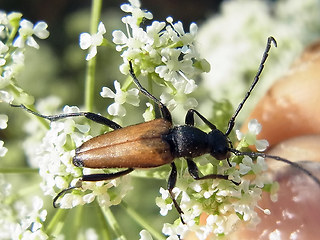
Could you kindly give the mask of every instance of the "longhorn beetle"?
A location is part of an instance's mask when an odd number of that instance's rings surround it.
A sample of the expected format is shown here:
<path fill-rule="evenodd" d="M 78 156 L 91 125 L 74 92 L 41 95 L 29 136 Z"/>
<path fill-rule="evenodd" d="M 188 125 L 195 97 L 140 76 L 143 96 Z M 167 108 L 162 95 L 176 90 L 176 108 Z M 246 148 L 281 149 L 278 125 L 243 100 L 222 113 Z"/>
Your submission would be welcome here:
<path fill-rule="evenodd" d="M 238 156 L 245 155 L 254 158 L 259 156 L 265 158 L 270 158 L 287 163 L 299 169 L 309 176 L 320 186 L 320 181 L 309 171 L 302 167 L 298 164 L 277 156 L 268 155 L 263 153 L 249 152 L 242 152 L 234 149 L 231 142 L 228 137 L 234 127 L 236 118 L 259 80 L 261 74 L 268 56 L 271 45 L 278 46 L 273 37 L 269 37 L 258 69 L 250 88 L 229 121 L 226 132 L 224 133 L 217 129 L 213 124 L 197 111 L 193 109 L 188 110 L 185 119 L 185 125 L 177 126 L 173 126 L 171 114 L 165 105 L 158 99 L 146 90 L 140 83 L 135 74 L 132 62 L 129 61 L 129 71 L 140 92 L 157 104 L 160 110 L 161 118 L 123 128 L 113 121 L 95 113 L 87 112 L 72 113 L 47 116 L 33 111 L 22 105 L 11 105 L 14 107 L 20 107 L 37 116 L 52 121 L 70 117 L 83 116 L 95 122 L 105 125 L 115 130 L 110 132 L 97 136 L 85 142 L 75 150 L 75 155 L 73 158 L 73 164 L 78 167 L 95 168 L 127 168 L 124 170 L 113 173 L 83 175 L 76 185 L 63 190 L 53 199 L 53 206 L 57 207 L 56 202 L 61 195 L 72 189 L 81 187 L 81 182 L 86 181 L 100 181 L 113 179 L 128 174 L 138 168 L 153 168 L 167 164 L 171 164 L 171 172 L 168 179 L 167 187 L 175 207 L 179 214 L 182 222 L 184 222 L 182 216 L 183 212 L 175 199 L 173 191 L 177 178 L 177 169 L 173 159 L 181 157 L 186 159 L 189 173 L 195 180 L 210 179 L 216 179 L 216 178 L 228 180 L 228 175 L 212 174 L 200 176 L 197 166 L 192 159 L 208 153 L 218 160 L 228 159 L 232 153 Z M 208 134 L 194 126 L 194 115 L 197 115 L 211 130 Z"/>

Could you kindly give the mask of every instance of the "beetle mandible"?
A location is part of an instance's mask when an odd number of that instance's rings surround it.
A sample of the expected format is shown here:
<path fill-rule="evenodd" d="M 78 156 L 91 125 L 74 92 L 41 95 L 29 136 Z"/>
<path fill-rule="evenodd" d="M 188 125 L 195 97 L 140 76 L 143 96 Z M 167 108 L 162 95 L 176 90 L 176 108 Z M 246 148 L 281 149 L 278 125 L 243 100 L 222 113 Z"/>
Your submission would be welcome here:
<path fill-rule="evenodd" d="M 270 158 L 287 163 L 299 169 L 309 176 L 320 186 L 320 181 L 309 171 L 298 164 L 277 156 L 268 155 L 264 153 L 250 152 L 241 152 L 233 148 L 232 144 L 228 137 L 234 127 L 236 118 L 255 86 L 258 82 L 266 61 L 272 44 L 278 45 L 273 37 L 269 37 L 257 72 L 251 85 L 244 98 L 240 103 L 229 121 L 226 132 L 224 133 L 197 111 L 193 109 L 188 110 L 185 119 L 185 125 L 173 126 L 171 114 L 165 105 L 158 99 L 146 90 L 140 83 L 135 74 L 132 62 L 129 60 L 129 71 L 134 81 L 141 93 L 157 104 L 160 110 L 161 118 L 123 128 L 113 121 L 98 114 L 89 112 L 84 112 L 54 115 L 50 116 L 43 115 L 32 110 L 23 105 L 11 105 L 14 107 L 20 107 L 33 114 L 39 117 L 54 121 L 65 118 L 72 117 L 83 116 L 95 122 L 105 125 L 115 130 L 95 137 L 85 142 L 76 149 L 73 159 L 73 164 L 78 167 L 93 168 L 127 168 L 118 172 L 97 174 L 83 175 L 76 185 L 63 190 L 53 199 L 53 206 L 57 207 L 56 201 L 66 192 L 72 189 L 81 187 L 81 182 L 86 181 L 97 181 L 110 180 L 128 174 L 138 168 L 153 168 L 167 164 L 171 164 L 171 171 L 168 180 L 167 188 L 175 207 L 179 214 L 182 222 L 184 222 L 182 216 L 183 212 L 176 200 L 173 192 L 177 179 L 177 170 L 174 160 L 181 157 L 186 159 L 189 173 L 195 180 L 210 179 L 218 178 L 228 180 L 228 175 L 212 174 L 200 176 L 196 163 L 191 159 L 208 153 L 218 160 L 227 160 L 230 166 L 229 159 L 231 153 L 239 156 L 244 155 L 254 158 L 260 156 L 264 158 Z M 195 114 L 212 130 L 208 133 L 204 132 L 198 128 L 194 126 L 194 116 Z"/>

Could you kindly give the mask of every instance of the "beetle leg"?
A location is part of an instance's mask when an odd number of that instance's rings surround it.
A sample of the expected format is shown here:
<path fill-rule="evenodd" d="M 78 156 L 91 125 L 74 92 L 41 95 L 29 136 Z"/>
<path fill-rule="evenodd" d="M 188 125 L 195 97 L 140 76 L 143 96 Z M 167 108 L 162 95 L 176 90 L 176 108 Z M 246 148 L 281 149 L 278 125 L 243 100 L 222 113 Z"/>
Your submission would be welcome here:
<path fill-rule="evenodd" d="M 172 123 L 172 119 L 171 114 L 165 105 L 158 99 L 150 93 L 141 85 L 134 72 L 132 63 L 133 62 L 129 61 L 129 71 L 132 77 L 135 84 L 136 84 L 140 91 L 142 93 L 150 99 L 154 101 L 158 106 L 160 110 L 162 117 L 171 123 Z"/>
<path fill-rule="evenodd" d="M 177 176 L 177 170 L 176 166 L 172 161 L 171 165 L 172 169 L 168 180 L 168 185 L 167 185 L 169 193 L 176 209 L 178 212 L 180 216 L 181 221 L 184 225 L 185 223 L 182 217 L 183 212 L 180 207 L 176 200 L 173 192 L 172 191 L 176 184 Z"/>
<path fill-rule="evenodd" d="M 196 180 L 211 179 L 223 179 L 228 180 L 228 176 L 227 175 L 215 174 L 209 174 L 201 177 L 199 176 L 199 172 L 198 168 L 195 163 L 191 158 L 187 158 L 186 160 L 187 160 L 189 174 Z M 234 184 L 238 185 L 240 184 L 231 180 Z"/>
<path fill-rule="evenodd" d="M 62 191 L 57 194 L 53 200 L 53 206 L 54 208 L 58 208 L 60 206 L 59 202 L 58 204 L 56 203 L 58 199 L 69 191 L 73 189 L 80 188 L 77 186 L 73 186 L 62 190 Z M 80 184 L 81 187 L 81 182 L 79 182 Z"/>
<path fill-rule="evenodd" d="M 79 180 L 78 181 L 75 186 L 72 186 L 62 190 L 63 191 L 59 192 L 53 200 L 53 204 L 54 208 L 58 208 L 59 206 L 60 205 L 56 203 L 59 198 L 72 189 L 81 188 L 83 180 L 84 181 L 98 181 L 109 180 L 117 178 L 125 175 L 133 171 L 135 169 L 131 168 L 129 168 L 126 170 L 114 173 L 104 174 L 97 174 L 83 175 L 81 179 Z"/>
<path fill-rule="evenodd" d="M 216 129 L 216 126 L 214 125 L 209 121 L 202 115 L 197 111 L 194 109 L 189 109 L 186 115 L 185 120 L 185 124 L 189 125 L 194 126 L 194 113 L 197 114 L 200 119 L 208 126 L 213 130 Z"/>
<path fill-rule="evenodd" d="M 122 127 L 113 121 L 98 114 L 90 112 L 66 113 L 68 114 L 47 115 L 44 115 L 34 111 L 28 108 L 24 105 L 23 104 L 17 105 L 11 104 L 12 107 L 19 107 L 36 116 L 46 119 L 50 121 L 55 121 L 66 118 L 70 117 L 74 117 L 83 116 L 93 121 L 107 126 L 115 130 L 120 128 Z"/>
<path fill-rule="evenodd" d="M 134 170 L 133 168 L 128 168 L 128 169 L 121 171 L 113 173 L 107 173 L 95 174 L 83 175 L 81 180 L 84 181 L 98 181 L 109 180 L 117 178 L 125 175 L 128 174 Z"/>
<path fill-rule="evenodd" d="M 232 168 L 232 163 L 231 165 L 230 160 L 228 157 L 226 160 L 230 168 L 231 166 Z"/>

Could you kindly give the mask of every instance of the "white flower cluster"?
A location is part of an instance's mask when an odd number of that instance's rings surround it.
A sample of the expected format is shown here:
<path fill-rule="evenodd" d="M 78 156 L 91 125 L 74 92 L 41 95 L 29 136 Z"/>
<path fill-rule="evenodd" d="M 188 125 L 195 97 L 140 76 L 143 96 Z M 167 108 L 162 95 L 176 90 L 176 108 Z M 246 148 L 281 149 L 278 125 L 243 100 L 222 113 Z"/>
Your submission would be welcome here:
<path fill-rule="evenodd" d="M 233 166 L 230 168 L 227 163 L 221 165 L 221 163 L 212 163 L 199 167 L 203 174 L 210 174 L 216 169 L 217 174 L 221 174 L 228 175 L 230 180 L 242 183 L 238 186 L 228 180 L 210 179 L 211 180 L 194 181 L 186 171 L 183 177 L 184 181 L 178 181 L 174 191 L 175 195 L 184 214 L 182 216 L 186 224 L 182 224 L 179 220 L 172 224 L 166 223 L 163 228 L 163 233 L 169 237 L 166 239 L 176 239 L 183 238 L 190 232 L 194 232 L 199 239 L 205 239 L 209 236 L 221 236 L 230 234 L 235 228 L 239 221 L 243 221 L 252 226 L 258 224 L 260 219 L 255 211 L 259 200 L 260 200 L 263 187 L 273 184 L 271 179 L 266 172 L 267 166 L 263 158 L 259 157 L 254 162 L 250 157 L 233 157 L 230 159 Z M 256 120 L 252 120 L 249 124 L 249 133 L 243 135 L 239 147 L 248 146 L 249 144 L 245 139 L 250 139 L 250 145 L 260 143 L 257 145 L 267 147 L 267 142 L 259 140 L 253 141 L 255 138 L 254 134 L 258 134 L 261 126 Z M 160 189 L 161 197 L 156 198 L 156 202 L 160 209 L 160 214 L 165 215 L 174 207 L 167 190 Z M 199 225 L 200 217 L 207 219 Z M 251 178 L 244 178 L 248 175 Z"/>
<path fill-rule="evenodd" d="M 168 17 L 165 22 L 154 21 L 144 29 L 139 26 L 144 19 L 152 20 L 153 16 L 150 12 L 140 9 L 140 2 L 137 0 L 131 0 L 129 4 L 124 4 L 120 6 L 123 11 L 131 14 L 121 19 L 126 25 L 127 33 L 117 30 L 113 31 L 113 41 L 116 45 L 116 49 L 122 52 L 122 56 L 124 63 L 120 66 L 120 70 L 123 74 L 128 75 L 129 65 L 128 61 L 132 61 L 135 70 L 137 74 L 141 74 L 156 82 L 171 87 L 171 92 L 163 92 L 159 99 L 171 110 L 180 105 L 186 109 L 197 107 L 198 102 L 193 98 L 188 98 L 187 95 L 193 92 L 197 86 L 193 78 L 203 72 L 209 72 L 210 66 L 206 60 L 200 58 L 198 53 L 195 48 L 194 43 L 198 27 L 194 22 L 190 26 L 190 32 L 186 33 L 181 22 L 174 23 L 172 18 Z M 135 106 L 139 103 L 136 89 L 132 90 L 125 89 L 121 89 L 119 83 L 115 80 L 116 94 L 112 93 L 111 89 L 105 87 L 102 89 L 101 96 L 107 98 L 114 98 L 115 103 L 108 107 L 108 112 L 110 115 L 123 117 L 127 113 L 123 105 L 126 102 Z M 91 35 L 83 32 L 80 36 L 80 48 L 89 50 L 86 60 L 92 59 L 97 54 L 97 46 L 103 45 L 103 35 L 106 31 L 102 22 L 100 22 L 97 33 Z"/>
<path fill-rule="evenodd" d="M 15 84 L 15 77 L 22 71 L 24 64 L 24 58 L 25 44 L 38 49 L 39 46 L 32 36 L 34 35 L 42 39 L 49 37 L 49 33 L 46 29 L 48 25 L 44 22 L 38 22 L 35 26 L 29 21 L 25 19 L 21 19 L 22 14 L 15 12 L 8 14 L 4 12 L 0 11 L 0 103 L 3 102 L 10 103 L 15 99 L 22 101 L 27 104 L 32 104 L 33 98 L 29 96 Z M 6 128 L 8 119 L 7 115 L 1 114 L 0 117 L 0 129 Z M 6 154 L 7 150 L 4 146 L 3 148 L 4 143 L 1 139 L 0 142 L 0 157 L 2 157 Z"/>
<path fill-rule="evenodd" d="M 134 68 L 138 73 L 148 77 L 164 84 L 171 85 L 172 88 L 171 97 L 163 93 L 161 97 L 165 104 L 177 95 L 184 95 L 189 94 L 195 90 L 197 86 L 193 78 L 198 74 L 204 71 L 209 71 L 209 66 L 205 60 L 199 58 L 194 46 L 194 41 L 197 31 L 197 25 L 194 23 L 190 24 L 190 33 L 185 33 L 181 22 L 173 23 L 173 19 L 169 16 L 166 22 L 153 21 L 145 30 L 140 25 L 142 18 L 152 19 L 152 13 L 140 10 L 140 4 L 132 1 L 131 4 L 123 4 L 122 9 L 126 12 L 131 12 L 132 14 L 121 19 L 126 25 L 127 33 L 117 30 L 112 33 L 113 37 L 113 41 L 117 46 L 117 50 L 122 52 L 122 57 L 124 62 L 120 67 L 120 71 L 125 74 L 128 74 L 128 61 L 131 60 L 133 62 Z M 167 107 L 172 110 L 178 103 L 174 102 Z M 192 107 L 196 106 L 196 102 L 194 98 Z"/>
<path fill-rule="evenodd" d="M 35 26 L 29 21 L 25 19 L 21 19 L 22 14 L 15 12 L 8 14 L 0 11 L 0 102 L 11 102 L 15 98 L 20 97 L 24 97 L 13 93 L 8 90 L 9 86 L 18 88 L 14 84 L 15 76 L 22 70 L 24 62 L 24 55 L 25 45 L 27 45 L 38 49 L 39 46 L 33 37 L 34 35 L 42 39 L 48 38 L 49 33 L 46 29 L 48 25 L 44 22 L 38 22 Z M 22 94 L 21 89 L 17 89 L 18 93 Z"/>
<path fill-rule="evenodd" d="M 22 89 L 17 86 L 15 77 L 20 73 L 24 65 L 24 54 L 26 45 L 38 49 L 39 47 L 33 36 L 43 39 L 49 37 L 49 33 L 46 29 L 48 24 L 39 21 L 35 26 L 29 21 L 25 19 L 21 19 L 22 14 L 15 12 L 8 14 L 4 12 L 0 11 L 0 102 L 10 103 L 14 100 L 19 101 L 23 101 L 27 104 L 33 103 L 33 98 L 27 95 Z M 0 239 L 46 239 L 49 237 L 42 231 L 42 224 L 45 219 L 47 214 L 46 210 L 41 210 L 43 206 L 42 200 L 38 197 L 34 197 L 31 208 L 23 201 L 16 201 L 12 202 L 11 185 L 5 182 L 1 174 L 0 179 L 0 189 L 1 193 L 0 200 L 1 217 L 0 224 Z M 0 114 L 0 129 L 5 129 L 7 126 L 8 116 L 4 114 Z M 6 154 L 7 150 L 4 146 L 4 142 L 0 139 L 0 158 Z M 10 204 L 8 204 L 8 199 L 11 199 Z"/>
<path fill-rule="evenodd" d="M 47 215 L 47 211 L 42 209 L 43 207 L 43 200 L 39 197 L 34 197 L 32 200 L 32 207 L 27 206 L 24 201 L 16 201 L 8 206 L 7 202 L 10 197 L 12 200 L 12 186 L 0 176 L 0 189 L 1 193 L 0 198 L 0 212 L 1 216 L 0 221 L 0 239 L 6 240 L 7 239 L 36 240 L 44 240 L 49 238 L 42 228 L 42 225 L 45 220 Z"/>
<path fill-rule="evenodd" d="M 172 90 L 168 93 L 163 91 L 160 97 L 161 101 L 171 110 L 178 106 L 188 109 L 196 107 L 198 103 L 194 98 L 186 96 L 198 88 L 193 78 L 203 72 L 209 72 L 210 66 L 206 60 L 200 58 L 196 49 L 194 43 L 198 27 L 194 22 L 190 26 L 190 32 L 186 33 L 181 22 L 174 23 L 172 18 L 168 17 L 165 22 L 154 21 L 144 29 L 139 26 L 144 19 L 152 20 L 153 16 L 150 12 L 140 9 L 140 2 L 137 0 L 132 0 L 127 4 L 120 5 L 123 11 L 132 14 L 122 18 L 122 22 L 126 24 L 127 33 L 117 30 L 113 31 L 113 41 L 116 45 L 116 49 L 123 52 L 121 53 L 124 63 L 120 66 L 120 70 L 123 74 L 128 75 L 129 69 L 129 65 L 128 61 L 132 61 L 135 70 L 137 74 L 141 74 L 158 83 L 168 86 Z M 139 103 L 136 89 L 121 89 L 119 83 L 115 80 L 116 93 L 113 93 L 110 88 L 105 87 L 102 89 L 101 96 L 107 98 L 114 98 L 115 103 L 108 107 L 108 112 L 110 115 L 123 117 L 127 113 L 123 105 L 126 102 L 135 106 Z M 97 33 L 91 35 L 83 32 L 80 36 L 80 48 L 89 50 L 86 60 L 92 59 L 97 54 L 97 47 L 103 44 L 103 35 L 106 31 L 102 22 L 100 22 Z"/>
<path fill-rule="evenodd" d="M 190 26 L 190 32 L 186 33 L 181 22 L 174 23 L 172 18 L 168 17 L 165 22 L 154 21 L 144 29 L 140 25 L 143 19 L 151 20 L 153 17 L 151 13 L 140 9 L 140 5 L 139 1 L 128 1 L 131 3 L 120 6 L 122 10 L 131 14 L 121 19 L 126 25 L 126 33 L 119 30 L 112 31 L 113 41 L 116 45 L 117 51 L 122 51 L 121 55 L 124 63 L 120 66 L 120 71 L 127 76 L 129 66 L 128 61 L 132 61 L 136 74 L 140 74 L 158 83 L 169 86 L 172 89 L 170 93 L 163 92 L 160 98 L 164 104 L 166 104 L 171 111 L 179 104 L 186 108 L 195 107 L 198 102 L 193 98 L 187 98 L 186 95 L 191 93 L 195 90 L 197 86 L 193 78 L 203 72 L 209 71 L 210 67 L 208 63 L 200 57 L 194 46 L 194 42 L 197 31 L 197 26 L 194 22 Z"/>

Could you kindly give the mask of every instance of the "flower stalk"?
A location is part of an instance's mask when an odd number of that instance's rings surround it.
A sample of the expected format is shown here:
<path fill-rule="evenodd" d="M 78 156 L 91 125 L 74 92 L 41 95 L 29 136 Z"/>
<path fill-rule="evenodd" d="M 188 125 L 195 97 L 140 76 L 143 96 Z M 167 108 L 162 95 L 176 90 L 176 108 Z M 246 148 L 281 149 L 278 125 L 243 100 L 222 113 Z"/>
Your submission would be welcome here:
<path fill-rule="evenodd" d="M 151 226 L 148 222 L 148 220 L 146 220 L 135 211 L 129 205 L 123 201 L 120 205 L 135 221 L 136 222 L 144 229 L 145 229 L 156 239 L 160 240 L 164 240 L 166 239 L 163 234 L 160 233 Z"/>
<path fill-rule="evenodd" d="M 94 101 L 95 94 L 94 93 L 95 80 L 96 70 L 96 57 L 94 57 L 87 61 L 86 71 L 85 84 L 85 109 L 92 112 L 93 111 Z M 102 4 L 102 0 L 92 0 L 91 16 L 90 23 L 90 33 L 92 34 L 96 32 L 101 14 Z"/>

